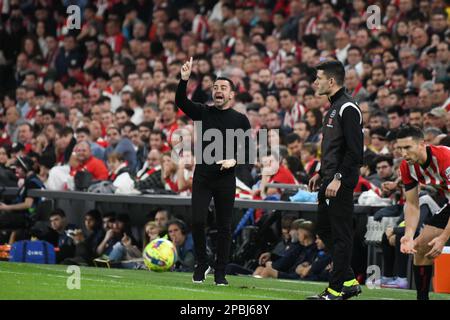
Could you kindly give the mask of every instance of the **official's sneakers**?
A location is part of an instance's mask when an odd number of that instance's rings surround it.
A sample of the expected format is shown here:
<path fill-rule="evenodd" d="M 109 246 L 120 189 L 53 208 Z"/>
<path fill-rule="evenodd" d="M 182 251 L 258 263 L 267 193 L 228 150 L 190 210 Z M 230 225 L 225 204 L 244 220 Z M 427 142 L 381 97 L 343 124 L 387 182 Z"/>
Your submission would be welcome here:
<path fill-rule="evenodd" d="M 223 272 L 217 272 L 217 270 L 214 274 L 214 281 L 215 285 L 220 286 L 228 286 L 228 282 L 225 277 L 225 273 Z"/>
<path fill-rule="evenodd" d="M 407 278 L 403 278 L 397 277 L 396 278 L 391 280 L 392 281 L 388 281 L 381 285 L 382 288 L 404 289 L 409 289 L 409 284 Z"/>
<path fill-rule="evenodd" d="M 362 290 L 359 283 L 356 279 L 355 279 L 348 281 L 344 282 L 342 290 L 342 296 L 343 300 L 346 300 L 351 298 L 357 296 L 362 293 Z"/>
<path fill-rule="evenodd" d="M 307 297 L 307 300 L 343 300 L 343 294 L 329 288 L 326 288 L 322 293 L 313 296 Z"/>
<path fill-rule="evenodd" d="M 202 283 L 205 281 L 206 277 L 211 270 L 211 267 L 205 264 L 203 265 L 196 265 L 195 267 L 193 276 L 192 281 L 194 283 Z"/>

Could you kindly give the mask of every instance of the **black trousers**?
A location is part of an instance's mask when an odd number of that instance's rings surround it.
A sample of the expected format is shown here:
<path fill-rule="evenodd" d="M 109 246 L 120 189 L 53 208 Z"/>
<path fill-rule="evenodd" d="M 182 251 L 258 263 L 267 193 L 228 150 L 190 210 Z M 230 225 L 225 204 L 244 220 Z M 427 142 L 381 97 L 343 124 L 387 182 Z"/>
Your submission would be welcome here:
<path fill-rule="evenodd" d="M 216 173 L 207 173 L 195 171 L 194 173 L 192 191 L 192 231 L 197 264 L 207 264 L 206 241 L 206 236 L 205 232 L 209 206 L 212 198 L 213 199 L 216 213 L 217 235 L 217 255 L 215 269 L 224 272 L 227 264 L 229 260 L 231 243 L 231 223 L 234 204 L 236 183 L 234 169 L 226 170 Z"/>
<path fill-rule="evenodd" d="M 354 272 L 351 268 L 351 262 L 353 238 L 353 213 L 354 209 L 353 198 L 353 189 L 345 186 L 342 182 L 335 198 L 325 198 L 325 191 L 330 181 L 328 180 L 321 185 L 318 195 L 318 208 L 317 233 L 331 253 L 333 264 L 330 280 L 329 287 L 337 292 L 341 291 L 344 282 L 355 278 Z"/>

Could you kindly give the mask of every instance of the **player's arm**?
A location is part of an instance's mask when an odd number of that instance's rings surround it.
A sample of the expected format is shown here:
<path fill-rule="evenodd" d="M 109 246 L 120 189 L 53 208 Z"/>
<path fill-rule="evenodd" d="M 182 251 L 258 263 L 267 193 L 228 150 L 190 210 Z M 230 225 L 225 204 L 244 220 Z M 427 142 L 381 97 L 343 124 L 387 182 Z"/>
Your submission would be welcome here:
<path fill-rule="evenodd" d="M 186 62 L 181 69 L 181 78 L 176 91 L 175 102 L 176 106 L 180 108 L 188 117 L 195 121 L 197 120 L 201 120 L 201 116 L 203 107 L 203 104 L 195 103 L 187 98 L 186 91 L 187 83 L 191 73 L 192 67 L 192 63 L 193 61 L 191 56 L 190 61 Z"/>
<path fill-rule="evenodd" d="M 419 199 L 418 190 L 418 186 L 406 191 L 405 197 L 406 195 L 406 202 L 404 211 L 405 213 L 405 236 L 413 238 L 420 219 Z"/>

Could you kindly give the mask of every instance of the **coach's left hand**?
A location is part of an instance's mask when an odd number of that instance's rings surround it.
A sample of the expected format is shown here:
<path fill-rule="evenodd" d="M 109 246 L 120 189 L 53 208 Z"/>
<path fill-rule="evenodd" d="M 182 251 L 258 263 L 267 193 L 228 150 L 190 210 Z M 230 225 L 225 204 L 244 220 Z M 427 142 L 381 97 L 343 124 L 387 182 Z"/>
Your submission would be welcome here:
<path fill-rule="evenodd" d="M 338 191 L 341 185 L 341 181 L 336 179 L 333 179 L 331 183 L 327 186 L 326 190 L 325 195 L 327 198 L 336 197 Z"/>
<path fill-rule="evenodd" d="M 236 160 L 234 159 L 225 159 L 227 160 L 223 160 L 217 161 L 217 164 L 221 164 L 222 165 L 220 169 L 220 170 L 227 169 L 234 167 L 236 164 Z"/>
<path fill-rule="evenodd" d="M 431 247 L 432 247 L 430 251 L 425 255 L 426 258 L 433 259 L 440 255 L 442 252 L 445 245 L 447 241 L 440 236 L 436 237 L 427 244 Z"/>

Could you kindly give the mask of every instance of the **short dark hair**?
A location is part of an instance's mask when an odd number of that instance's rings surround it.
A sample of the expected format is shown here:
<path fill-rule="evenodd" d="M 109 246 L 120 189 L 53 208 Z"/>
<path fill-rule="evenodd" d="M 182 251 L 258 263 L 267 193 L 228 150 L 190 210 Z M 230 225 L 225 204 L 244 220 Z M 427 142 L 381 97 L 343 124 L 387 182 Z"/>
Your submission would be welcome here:
<path fill-rule="evenodd" d="M 418 113 L 423 114 L 424 112 L 422 109 L 418 108 L 412 108 L 409 110 L 409 114 L 414 113 Z"/>
<path fill-rule="evenodd" d="M 150 134 L 151 135 L 159 135 L 163 141 L 164 139 L 165 141 L 166 137 L 163 131 L 162 131 L 158 129 L 153 129 Z"/>
<path fill-rule="evenodd" d="M 116 109 L 115 114 L 117 114 L 123 112 L 127 114 L 127 116 L 131 118 L 134 114 L 134 111 L 132 109 L 123 107 L 124 106 L 121 106 Z"/>
<path fill-rule="evenodd" d="M 386 161 L 390 166 L 393 166 L 393 157 L 389 155 L 379 155 L 381 156 L 377 156 L 374 161 L 374 164 L 377 165 L 378 163 Z"/>
<path fill-rule="evenodd" d="M 84 133 L 89 136 L 90 136 L 90 132 L 89 128 L 85 127 L 79 127 L 81 128 L 77 128 L 75 132 L 77 134 Z"/>
<path fill-rule="evenodd" d="M 405 115 L 405 111 L 404 110 L 401 106 L 397 105 L 393 105 L 395 106 L 390 107 L 387 111 L 388 114 L 397 113 L 398 117 L 399 115 L 400 117 Z"/>
<path fill-rule="evenodd" d="M 412 137 L 415 140 L 422 140 L 424 139 L 424 135 L 422 130 L 418 127 L 414 126 L 407 125 L 409 126 L 404 126 L 400 128 L 397 134 L 397 139 Z"/>
<path fill-rule="evenodd" d="M 178 226 L 178 227 L 183 235 L 186 235 L 188 232 L 187 227 L 185 222 L 179 219 L 172 219 L 167 222 L 167 227 L 168 229 L 170 225 L 174 225 Z"/>
<path fill-rule="evenodd" d="M 301 139 L 299 135 L 295 133 L 291 133 L 286 136 L 286 145 L 288 145 L 297 141 L 301 142 Z"/>
<path fill-rule="evenodd" d="M 429 69 L 422 67 L 417 67 L 414 71 L 414 73 L 418 73 L 417 74 L 422 76 L 425 80 L 432 80 L 432 73 Z"/>
<path fill-rule="evenodd" d="M 343 64 L 339 61 L 335 60 L 330 60 L 332 61 L 326 61 L 316 66 L 316 70 L 322 70 L 328 79 L 329 78 L 334 78 L 338 86 L 342 86 L 344 82 L 345 76 L 345 69 Z"/>
<path fill-rule="evenodd" d="M 229 82 L 230 86 L 232 91 L 236 91 L 235 85 L 234 84 L 232 80 L 226 77 L 220 76 L 218 77 L 213 81 L 215 82 L 219 80 L 223 80 Z"/>
<path fill-rule="evenodd" d="M 42 109 L 42 116 L 47 115 L 51 115 L 49 116 L 53 119 L 56 117 L 56 113 L 51 109 L 46 108 Z"/>
<path fill-rule="evenodd" d="M 395 70 L 392 74 L 392 76 L 396 75 L 397 76 L 401 76 L 405 78 L 407 78 L 407 72 L 405 70 L 401 69 L 399 69 Z"/>
<path fill-rule="evenodd" d="M 67 216 L 66 215 L 64 211 L 65 210 L 59 209 L 61 208 L 57 208 L 55 209 L 50 213 L 50 217 L 58 215 L 59 216 L 63 218 Z"/>

